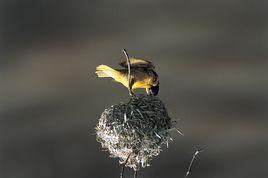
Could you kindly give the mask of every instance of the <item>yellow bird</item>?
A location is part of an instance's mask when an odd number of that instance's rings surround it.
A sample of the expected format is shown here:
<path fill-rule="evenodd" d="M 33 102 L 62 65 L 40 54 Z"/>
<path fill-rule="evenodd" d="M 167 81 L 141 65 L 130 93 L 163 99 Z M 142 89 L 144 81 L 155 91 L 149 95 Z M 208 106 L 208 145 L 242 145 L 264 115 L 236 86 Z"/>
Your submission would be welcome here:
<path fill-rule="evenodd" d="M 96 74 L 100 77 L 110 77 L 114 79 L 115 81 L 120 83 L 124 86 L 128 88 L 129 88 L 130 95 L 134 95 L 133 90 L 140 88 L 142 88 L 146 89 L 147 94 L 150 95 L 157 95 L 159 91 L 159 82 L 157 73 L 154 70 L 154 65 L 149 61 L 141 59 L 131 58 L 129 59 L 130 69 L 130 78 L 128 78 L 128 63 L 125 61 L 118 64 L 124 68 L 122 69 L 114 69 L 106 65 L 99 65 L 96 69 Z"/>

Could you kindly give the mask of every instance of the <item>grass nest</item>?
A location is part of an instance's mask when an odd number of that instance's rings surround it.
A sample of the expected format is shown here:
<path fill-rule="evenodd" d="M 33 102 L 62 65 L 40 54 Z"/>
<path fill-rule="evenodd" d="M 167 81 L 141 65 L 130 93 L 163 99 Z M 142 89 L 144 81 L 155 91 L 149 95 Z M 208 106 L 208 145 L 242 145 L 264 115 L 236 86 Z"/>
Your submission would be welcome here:
<path fill-rule="evenodd" d="M 111 157 L 118 157 L 121 164 L 128 160 L 126 166 L 133 168 L 134 170 L 138 170 L 142 167 L 149 166 L 149 161 L 155 156 L 159 155 L 162 145 L 165 144 L 168 148 L 168 143 L 170 139 L 170 133 L 173 123 L 170 118 L 163 102 L 159 98 L 154 96 L 141 95 L 136 97 L 132 97 L 128 103 L 122 103 L 115 105 L 113 105 L 105 110 L 102 114 L 96 127 L 97 142 L 100 142 L 104 149 L 109 151 Z"/>

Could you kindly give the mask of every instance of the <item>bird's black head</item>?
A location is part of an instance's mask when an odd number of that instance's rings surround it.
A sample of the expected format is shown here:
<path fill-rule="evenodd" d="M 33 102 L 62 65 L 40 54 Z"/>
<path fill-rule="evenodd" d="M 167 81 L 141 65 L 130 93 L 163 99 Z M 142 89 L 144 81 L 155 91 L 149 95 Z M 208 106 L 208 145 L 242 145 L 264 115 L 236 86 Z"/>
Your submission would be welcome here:
<path fill-rule="evenodd" d="M 156 96 L 158 94 L 159 90 L 159 84 L 158 82 L 156 86 L 151 86 L 149 90 L 150 91 L 150 95 L 152 95 Z"/>

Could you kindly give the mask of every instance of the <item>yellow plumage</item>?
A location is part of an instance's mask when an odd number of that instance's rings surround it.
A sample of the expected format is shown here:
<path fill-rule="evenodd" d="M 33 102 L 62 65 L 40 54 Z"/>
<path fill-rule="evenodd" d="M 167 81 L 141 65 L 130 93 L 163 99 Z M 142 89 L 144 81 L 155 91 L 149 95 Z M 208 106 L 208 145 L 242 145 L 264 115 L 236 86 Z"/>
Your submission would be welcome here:
<path fill-rule="evenodd" d="M 114 69 L 106 65 L 99 65 L 96 69 L 96 74 L 100 77 L 110 77 L 112 78 L 126 87 L 130 87 L 130 88 L 132 94 L 132 90 L 139 88 L 143 88 L 146 89 L 147 94 L 152 94 L 156 95 L 158 93 L 159 85 L 158 77 L 156 73 L 153 69 L 154 66 L 151 62 L 139 59 L 137 59 L 131 58 L 130 62 L 131 66 L 130 78 L 130 82 L 129 84 L 128 77 L 128 70 L 125 62 L 120 63 L 121 66 L 126 67 L 123 69 Z"/>

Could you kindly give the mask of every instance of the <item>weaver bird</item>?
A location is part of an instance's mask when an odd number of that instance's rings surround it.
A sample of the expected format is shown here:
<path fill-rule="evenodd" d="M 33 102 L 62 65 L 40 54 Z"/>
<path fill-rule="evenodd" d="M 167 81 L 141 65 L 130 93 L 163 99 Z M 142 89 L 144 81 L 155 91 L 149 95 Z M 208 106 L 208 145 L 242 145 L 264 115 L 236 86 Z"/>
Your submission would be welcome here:
<path fill-rule="evenodd" d="M 130 72 L 129 74 L 128 63 L 125 61 L 118 64 L 124 68 L 122 69 L 114 69 L 106 65 L 99 65 L 96 69 L 96 74 L 100 77 L 110 77 L 114 79 L 115 81 L 120 83 L 124 86 L 128 88 L 129 88 L 130 95 L 134 95 L 133 90 L 140 88 L 142 88 L 146 89 L 147 94 L 150 95 L 157 95 L 159 91 L 159 82 L 157 73 L 154 70 L 154 65 L 149 61 L 141 59 L 131 58 L 129 60 L 130 68 Z"/>

